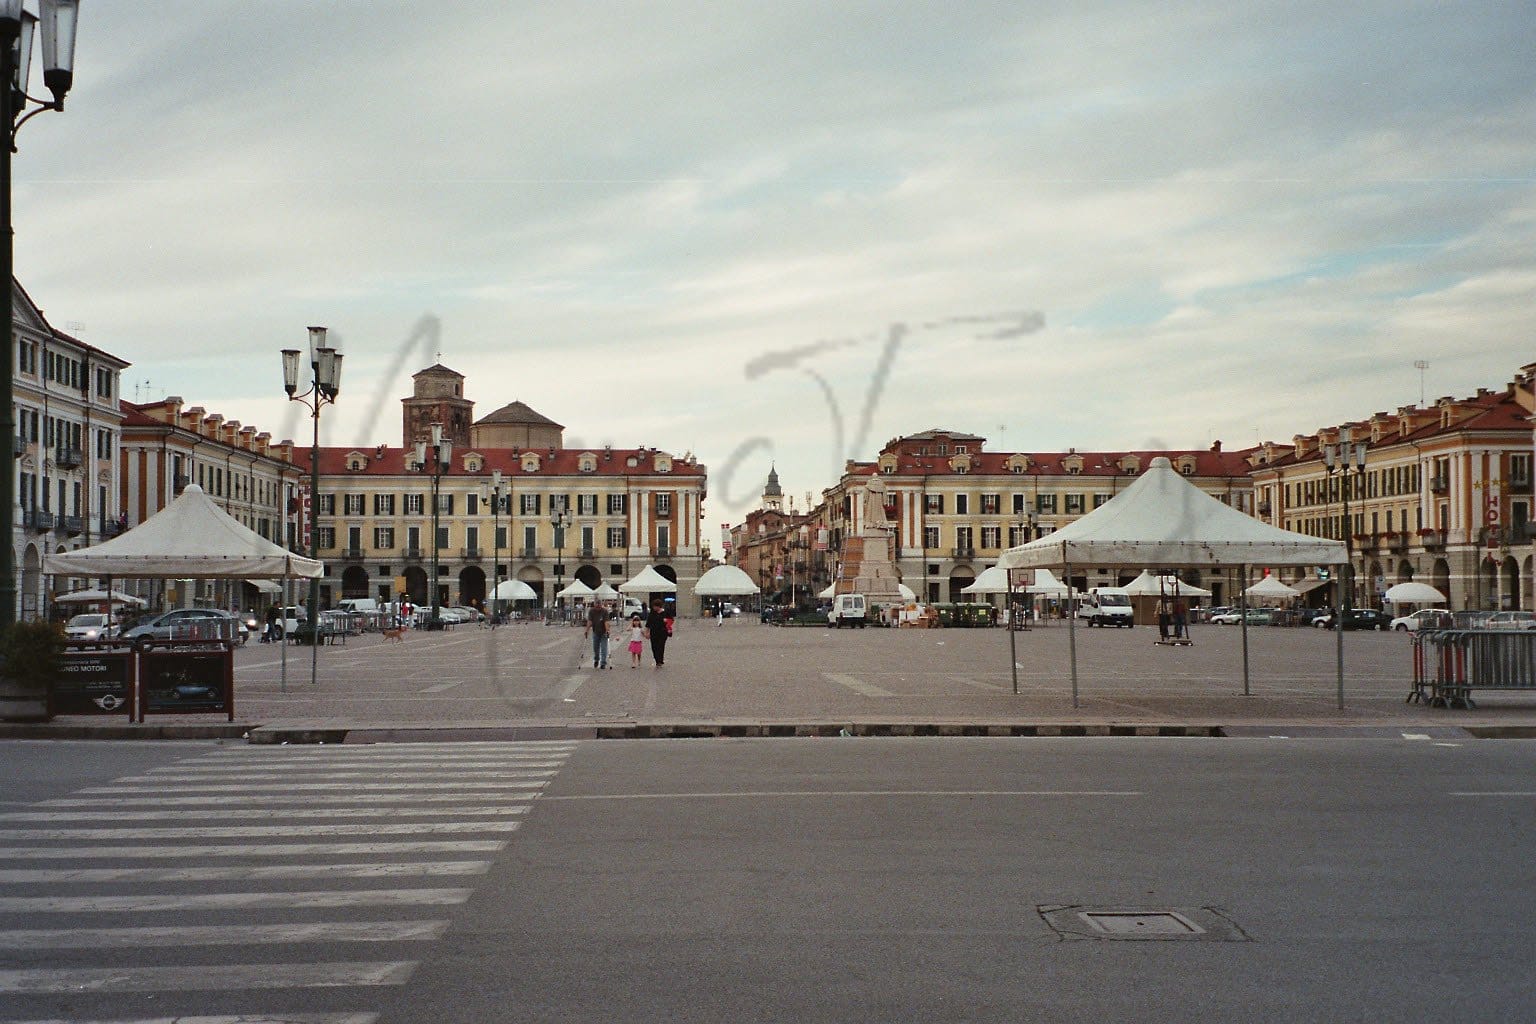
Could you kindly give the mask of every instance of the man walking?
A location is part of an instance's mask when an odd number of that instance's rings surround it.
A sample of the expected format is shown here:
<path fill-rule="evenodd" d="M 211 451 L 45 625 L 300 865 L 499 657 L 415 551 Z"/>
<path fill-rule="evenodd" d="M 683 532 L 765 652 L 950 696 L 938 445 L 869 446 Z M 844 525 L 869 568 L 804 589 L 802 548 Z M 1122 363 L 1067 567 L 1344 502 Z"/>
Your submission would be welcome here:
<path fill-rule="evenodd" d="M 612 668 L 609 662 L 609 620 L 606 604 L 601 601 L 594 601 L 588 611 L 586 627 L 584 635 L 591 637 L 593 653 L 593 667 L 604 669 Z"/>
<path fill-rule="evenodd" d="M 645 622 L 645 634 L 650 642 L 655 667 L 659 668 L 664 664 L 666 644 L 670 631 L 662 600 L 654 600 Z"/>

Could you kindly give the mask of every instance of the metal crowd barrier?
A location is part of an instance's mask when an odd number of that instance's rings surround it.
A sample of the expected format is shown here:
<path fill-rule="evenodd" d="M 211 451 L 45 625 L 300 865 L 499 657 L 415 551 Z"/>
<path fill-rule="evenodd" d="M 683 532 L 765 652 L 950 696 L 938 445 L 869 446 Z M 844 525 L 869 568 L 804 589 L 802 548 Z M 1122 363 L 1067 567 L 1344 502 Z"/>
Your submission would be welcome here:
<path fill-rule="evenodd" d="M 1464 708 L 1476 706 L 1470 694 L 1474 690 L 1536 690 L 1536 631 L 1448 629 L 1444 630 L 1419 630 L 1413 634 L 1413 687 L 1406 702 L 1421 702 L 1433 706 Z"/>

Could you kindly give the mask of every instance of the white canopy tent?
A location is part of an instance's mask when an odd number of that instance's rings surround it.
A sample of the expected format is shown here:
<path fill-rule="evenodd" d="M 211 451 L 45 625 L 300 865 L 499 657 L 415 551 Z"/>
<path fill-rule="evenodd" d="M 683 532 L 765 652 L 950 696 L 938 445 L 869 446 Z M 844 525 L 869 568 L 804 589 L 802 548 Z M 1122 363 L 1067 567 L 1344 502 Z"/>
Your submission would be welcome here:
<path fill-rule="evenodd" d="M 1038 568 L 1034 570 L 1033 582 L 1027 583 L 1024 589 L 1027 594 L 1064 597 L 1068 594 L 1068 586 L 1056 577 L 1050 569 Z"/>
<path fill-rule="evenodd" d="M 1108 502 L 1078 520 L 1046 536 L 1003 552 L 999 564 L 1007 568 L 1063 568 L 1069 580 L 1072 566 L 1179 568 L 1185 567 L 1238 566 L 1245 575 L 1251 565 L 1343 565 L 1347 559 L 1344 543 L 1279 529 L 1254 518 L 1204 493 L 1175 471 L 1166 456 L 1153 458 L 1145 473 Z M 1078 681 L 1074 617 L 1069 616 L 1073 705 L 1078 707 Z M 1244 615 L 1242 632 L 1244 695 L 1250 693 L 1247 622 Z M 1343 706 L 1342 653 L 1338 675 L 1338 703 Z"/>
<path fill-rule="evenodd" d="M 593 593 L 593 597 L 598 600 L 612 600 L 616 599 L 620 596 L 618 591 L 610 584 L 605 581 L 596 588 Z"/>
<path fill-rule="evenodd" d="M 323 575 L 323 563 L 294 553 L 260 536 L 224 512 L 195 484 L 190 484 L 167 506 L 141 524 L 102 544 L 49 556 L 44 559 L 45 572 L 103 577 L 195 579 L 218 578 L 316 578 Z M 311 683 L 317 683 L 318 642 L 311 644 Z M 286 690 L 287 644 L 281 651 L 281 687 Z"/>
<path fill-rule="evenodd" d="M 971 584 L 961 589 L 961 593 L 970 594 L 993 594 L 1006 593 L 1010 590 L 1009 571 L 999 566 L 992 566 L 983 570 Z"/>
<path fill-rule="evenodd" d="M 759 594 L 760 589 L 746 572 L 734 565 L 722 564 L 710 568 L 701 575 L 694 587 L 694 594 L 701 596 L 737 596 Z"/>
<path fill-rule="evenodd" d="M 1250 597 L 1265 600 L 1285 600 L 1300 596 L 1301 591 L 1284 583 L 1274 576 L 1266 576 L 1258 582 L 1246 588 L 1244 594 Z"/>
<path fill-rule="evenodd" d="M 619 586 L 618 591 L 627 594 L 661 592 L 675 593 L 677 589 L 676 583 L 661 575 L 653 566 L 648 565 L 629 580 Z"/>
<path fill-rule="evenodd" d="M 1141 574 L 1124 588 L 1131 597 L 1176 597 L 1211 596 L 1212 592 L 1183 580 L 1171 573 L 1154 573 L 1150 570 L 1144 570 Z"/>
<path fill-rule="evenodd" d="M 898 583 L 897 587 L 899 595 L 904 602 L 914 602 L 916 599 L 916 594 L 912 589 L 903 583 Z"/>
<path fill-rule="evenodd" d="M 143 607 L 146 603 L 143 599 L 119 590 L 108 591 L 98 588 L 93 588 L 60 595 L 53 600 L 60 604 L 70 604 L 109 603 Z"/>
<path fill-rule="evenodd" d="M 573 579 L 570 583 L 556 593 L 555 598 L 590 598 L 595 594 L 595 590 L 578 579 Z"/>
<path fill-rule="evenodd" d="M 1384 600 L 1394 603 L 1404 603 L 1433 604 L 1446 602 L 1446 596 L 1435 587 L 1416 581 L 1409 581 L 1393 585 L 1384 592 Z"/>

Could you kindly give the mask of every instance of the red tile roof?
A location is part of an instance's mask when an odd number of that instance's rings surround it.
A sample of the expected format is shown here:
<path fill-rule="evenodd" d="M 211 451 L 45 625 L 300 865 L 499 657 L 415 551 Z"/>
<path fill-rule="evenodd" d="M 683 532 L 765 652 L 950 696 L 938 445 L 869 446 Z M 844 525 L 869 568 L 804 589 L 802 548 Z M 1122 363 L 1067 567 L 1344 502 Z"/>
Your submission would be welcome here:
<path fill-rule="evenodd" d="M 658 474 L 654 468 L 654 449 L 556 449 L 552 456 L 548 449 L 533 450 L 539 457 L 540 469 L 534 473 L 522 470 L 522 451 L 500 448 L 475 449 L 454 447 L 452 466 L 442 475 L 450 477 L 488 478 L 492 471 L 500 469 L 504 477 L 530 479 L 565 476 L 582 477 L 607 477 L 655 475 L 693 478 L 706 476 L 706 467 L 697 463 L 690 464 L 673 455 L 671 472 Z M 408 468 L 408 462 L 414 462 L 414 449 L 385 446 L 366 447 L 321 447 L 320 452 L 320 472 L 328 476 L 393 476 L 417 472 Z M 481 455 L 484 465 L 477 474 L 464 470 L 464 456 L 471 453 Z M 310 468 L 310 448 L 302 447 L 294 450 L 294 463 L 306 470 Z M 347 457 L 355 453 L 363 454 L 368 461 L 362 470 L 348 470 Z M 579 471 L 579 457 L 585 454 L 595 455 L 595 471 L 588 473 Z M 626 461 L 633 456 L 639 463 L 631 468 Z"/>

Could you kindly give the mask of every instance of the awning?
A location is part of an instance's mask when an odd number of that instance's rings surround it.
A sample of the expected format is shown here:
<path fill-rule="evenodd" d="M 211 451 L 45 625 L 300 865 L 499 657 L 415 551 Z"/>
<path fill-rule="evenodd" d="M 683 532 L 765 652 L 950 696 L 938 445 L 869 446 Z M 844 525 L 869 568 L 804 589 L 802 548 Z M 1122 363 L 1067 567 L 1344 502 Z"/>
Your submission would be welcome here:
<path fill-rule="evenodd" d="M 1332 581 L 1313 578 L 1306 578 L 1292 583 L 1289 586 L 1296 591 L 1298 595 L 1303 595 L 1317 588 L 1327 585 Z"/>
<path fill-rule="evenodd" d="M 244 582 L 262 593 L 271 594 L 276 594 L 281 592 L 281 584 L 275 580 L 253 579 L 246 579 Z"/>

